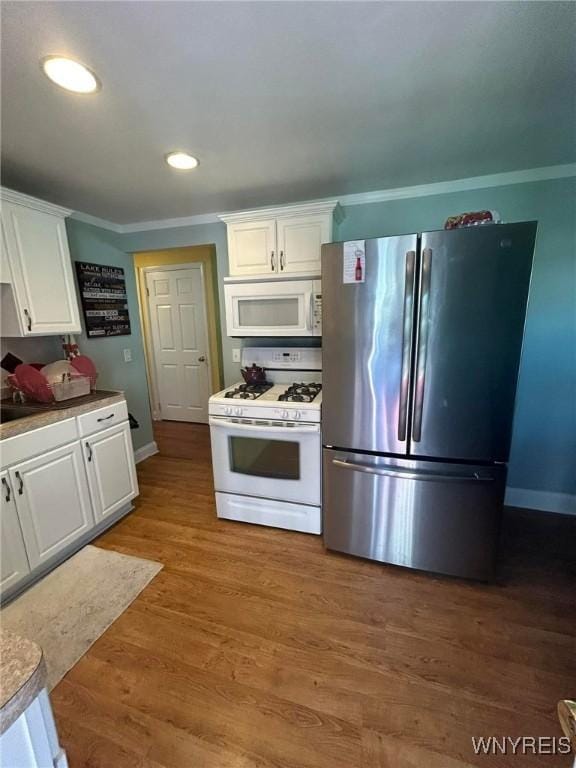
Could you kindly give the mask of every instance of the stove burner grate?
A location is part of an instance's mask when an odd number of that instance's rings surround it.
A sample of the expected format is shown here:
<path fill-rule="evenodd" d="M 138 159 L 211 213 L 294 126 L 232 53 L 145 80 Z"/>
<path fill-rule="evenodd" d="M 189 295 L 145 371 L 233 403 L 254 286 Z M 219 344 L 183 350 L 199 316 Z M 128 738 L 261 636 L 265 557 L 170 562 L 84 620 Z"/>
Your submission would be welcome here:
<path fill-rule="evenodd" d="M 322 389 L 322 385 L 317 383 L 295 383 L 290 386 L 283 394 L 279 396 L 278 400 L 288 402 L 312 402 Z"/>
<path fill-rule="evenodd" d="M 261 382 L 263 383 L 251 384 L 242 384 L 226 393 L 224 397 L 230 399 L 236 399 L 255 400 L 267 391 L 273 386 L 271 382 Z"/>

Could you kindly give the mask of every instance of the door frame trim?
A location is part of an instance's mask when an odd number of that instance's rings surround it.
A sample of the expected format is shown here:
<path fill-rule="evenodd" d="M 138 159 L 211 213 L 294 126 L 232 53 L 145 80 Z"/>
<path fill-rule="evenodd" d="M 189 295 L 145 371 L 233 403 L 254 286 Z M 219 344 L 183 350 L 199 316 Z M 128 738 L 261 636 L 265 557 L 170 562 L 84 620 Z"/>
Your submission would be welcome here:
<path fill-rule="evenodd" d="M 217 354 L 213 355 L 214 338 L 216 334 L 215 320 L 209 310 L 209 302 L 205 263 L 199 260 L 182 263 L 160 264 L 156 266 L 136 266 L 138 280 L 142 328 L 149 385 L 150 402 L 153 419 L 157 421 L 162 420 L 161 409 L 157 380 L 155 351 L 151 332 L 152 328 L 147 288 L 147 277 L 149 273 L 192 269 L 199 270 L 201 278 L 204 302 L 204 317 L 207 331 L 208 343 L 206 352 L 208 369 L 209 395 L 220 389 L 221 373 Z"/>

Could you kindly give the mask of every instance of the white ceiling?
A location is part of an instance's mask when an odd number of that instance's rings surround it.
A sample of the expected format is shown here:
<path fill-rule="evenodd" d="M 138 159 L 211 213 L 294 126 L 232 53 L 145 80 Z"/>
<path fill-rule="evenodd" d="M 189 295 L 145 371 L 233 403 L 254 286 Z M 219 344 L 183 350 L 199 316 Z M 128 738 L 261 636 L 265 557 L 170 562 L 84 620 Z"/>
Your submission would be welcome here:
<path fill-rule="evenodd" d="M 2 150 L 3 184 L 89 214 L 122 223 L 260 206 L 565 163 L 575 161 L 576 4 L 569 2 L 371 2 L 12 2 L 2 2 Z M 54 86 L 41 73 L 38 60 L 52 52 L 72 56 L 91 66 L 103 82 L 103 90 L 95 96 L 75 96 Z M 180 174 L 164 164 L 164 153 L 175 148 L 188 149 L 202 161 L 198 170 Z"/>

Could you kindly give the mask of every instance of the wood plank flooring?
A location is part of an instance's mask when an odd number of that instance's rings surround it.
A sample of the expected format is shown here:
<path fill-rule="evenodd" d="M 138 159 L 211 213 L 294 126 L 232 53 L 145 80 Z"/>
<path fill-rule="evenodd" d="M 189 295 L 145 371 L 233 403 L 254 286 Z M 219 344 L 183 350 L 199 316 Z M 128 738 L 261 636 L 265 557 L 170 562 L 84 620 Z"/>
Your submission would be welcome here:
<path fill-rule="evenodd" d="M 499 583 L 489 586 L 430 576 L 324 552 L 322 538 L 217 520 L 214 511 L 208 427 L 164 422 L 155 427 L 161 453 L 138 465 L 141 495 L 135 511 L 95 542 L 98 546 L 164 562 L 163 570 L 67 675 L 51 695 L 59 730 L 72 768 L 434 768 L 570 766 L 570 756 L 474 756 L 470 736 L 561 736 L 555 710 L 557 701 L 576 694 L 575 551 L 576 519 L 509 509 L 505 520 Z"/>

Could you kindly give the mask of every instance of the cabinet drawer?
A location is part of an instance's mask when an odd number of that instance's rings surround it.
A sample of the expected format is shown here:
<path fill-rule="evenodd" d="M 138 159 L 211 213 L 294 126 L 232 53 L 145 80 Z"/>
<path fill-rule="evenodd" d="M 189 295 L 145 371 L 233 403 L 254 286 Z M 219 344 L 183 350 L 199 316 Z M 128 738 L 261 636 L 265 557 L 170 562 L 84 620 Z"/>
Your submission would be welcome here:
<path fill-rule="evenodd" d="M 86 413 L 78 417 L 78 423 L 80 436 L 83 437 L 115 425 L 127 420 L 128 416 L 127 405 L 125 401 L 123 401 L 106 407 Z"/>
<path fill-rule="evenodd" d="M 78 439 L 78 430 L 75 418 L 71 418 L 33 430 L 1 441 L 0 446 L 2 458 L 2 466 L 7 467 L 13 464 L 41 454 Z"/>

